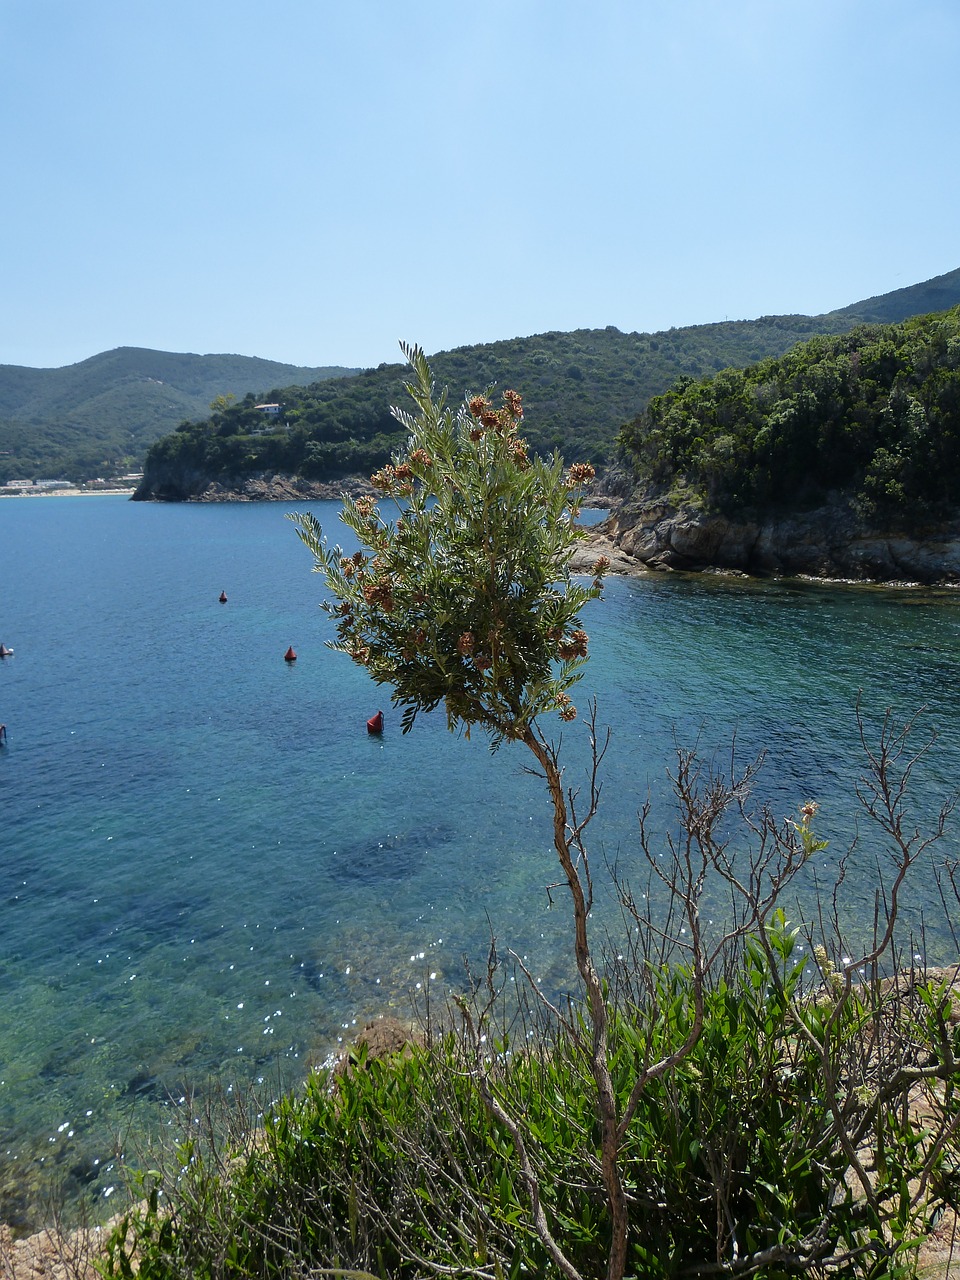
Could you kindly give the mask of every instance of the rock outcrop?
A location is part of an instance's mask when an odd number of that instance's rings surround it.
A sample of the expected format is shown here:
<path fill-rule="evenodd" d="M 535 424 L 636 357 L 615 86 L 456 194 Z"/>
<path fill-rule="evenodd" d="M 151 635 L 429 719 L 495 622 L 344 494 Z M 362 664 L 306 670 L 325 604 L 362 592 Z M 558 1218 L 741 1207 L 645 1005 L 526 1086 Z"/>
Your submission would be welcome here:
<path fill-rule="evenodd" d="M 231 481 L 213 480 L 198 473 L 181 475 L 164 480 L 155 476 L 145 481 L 132 497 L 136 501 L 237 502 L 274 501 L 288 502 L 301 501 L 340 500 L 344 495 L 355 497 L 374 492 L 369 483 L 354 476 L 330 482 L 311 481 L 301 477 L 272 473 L 259 473 Z"/>
<path fill-rule="evenodd" d="M 916 583 L 930 585 L 960 585 L 960 519 L 906 534 L 866 527 L 850 501 L 840 494 L 817 510 L 735 519 L 672 502 L 666 493 L 650 490 L 635 492 L 592 532 L 590 546 L 578 554 L 578 565 L 614 550 L 613 572 L 624 572 L 624 561 L 638 569 L 702 571 L 716 569 L 758 576 L 806 576 L 863 581 Z"/>

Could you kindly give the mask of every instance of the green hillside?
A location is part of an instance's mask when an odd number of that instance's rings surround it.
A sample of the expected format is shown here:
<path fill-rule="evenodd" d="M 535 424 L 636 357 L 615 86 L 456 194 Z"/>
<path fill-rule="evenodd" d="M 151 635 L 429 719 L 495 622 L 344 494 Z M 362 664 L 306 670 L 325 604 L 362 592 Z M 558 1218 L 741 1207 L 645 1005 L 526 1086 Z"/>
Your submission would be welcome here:
<path fill-rule="evenodd" d="M 843 335 L 810 339 L 785 355 L 697 381 L 686 379 L 652 402 L 620 435 L 640 480 L 683 487 L 707 508 L 731 514 L 817 505 L 833 490 L 851 493 L 865 518 L 889 529 L 913 529 L 951 514 L 960 504 L 960 307 L 888 325 L 860 325 Z"/>
<path fill-rule="evenodd" d="M 178 354 L 124 346 L 61 369 L 36 369 L 12 365 L 0 366 L 0 480 L 60 476 L 76 480 L 141 468 L 148 444 L 174 429 L 182 419 L 207 413 L 214 397 L 286 385 L 292 381 L 311 382 L 356 372 L 336 367 L 306 368 L 245 356 Z"/>
<path fill-rule="evenodd" d="M 373 468 L 385 460 L 398 435 L 388 407 L 403 399 L 404 367 L 398 363 L 363 372 L 338 368 L 304 368 L 244 356 L 179 354 L 123 347 L 57 370 L 0 365 L 0 480 L 60 476 L 76 480 L 141 468 L 150 444 L 168 436 L 153 458 L 147 490 L 183 497 L 202 474 L 227 480 L 255 470 L 276 469 L 324 479 Z M 600 465 L 614 457 L 619 428 L 682 376 L 698 378 L 727 367 L 741 367 L 781 353 L 814 334 L 844 332 L 860 321 L 891 321 L 960 304 L 960 269 L 946 275 L 820 316 L 781 316 L 672 329 L 661 333 L 623 333 L 614 328 L 545 334 L 444 351 L 430 358 L 438 379 L 455 395 L 494 383 L 519 390 L 525 398 L 530 443 L 542 452 L 558 448 L 570 457 L 589 457 Z M 268 423 L 251 406 L 264 400 L 284 403 L 283 419 Z M 210 419 L 211 402 L 228 394 L 237 397 L 238 407 Z"/>
<path fill-rule="evenodd" d="M 615 328 L 548 333 L 441 352 L 429 357 L 436 379 L 454 397 L 495 384 L 521 392 L 526 410 L 525 431 L 531 447 L 545 453 L 557 449 L 570 459 L 588 459 L 602 466 L 616 457 L 618 431 L 656 395 L 665 391 L 681 377 L 698 378 L 729 367 L 742 367 L 782 353 L 811 335 L 845 333 L 858 322 L 894 315 L 898 318 L 941 305 L 945 298 L 960 304 L 960 268 L 946 276 L 822 316 L 782 316 L 688 327 L 652 334 L 621 332 Z M 198 492 L 210 479 L 228 484 L 254 472 L 277 471 L 323 481 L 372 470 L 384 463 L 401 438 L 389 406 L 403 401 L 406 370 L 399 362 L 331 383 L 281 389 L 284 414 L 267 430 L 252 398 L 212 418 L 187 423 L 150 449 L 140 496 L 178 500 Z"/>
<path fill-rule="evenodd" d="M 781 351 L 819 328 L 813 321 L 800 317 L 683 329 L 655 335 L 625 334 L 613 329 L 546 334 L 457 349 L 430 357 L 436 379 L 455 396 L 493 384 L 518 390 L 524 398 L 529 443 L 540 452 L 554 450 L 602 463 L 614 455 L 617 430 L 651 395 L 668 387 L 684 372 L 696 374 Z M 334 382 L 281 388 L 278 397 L 284 408 L 283 416 L 266 435 L 263 415 L 254 409 L 254 395 L 219 415 L 183 424 L 174 435 L 155 443 L 147 457 L 144 488 L 148 494 L 173 498 L 188 496 L 211 478 L 229 482 L 255 471 L 278 471 L 322 480 L 371 471 L 386 461 L 401 436 L 389 406 L 404 402 L 407 371 L 399 362 Z"/>

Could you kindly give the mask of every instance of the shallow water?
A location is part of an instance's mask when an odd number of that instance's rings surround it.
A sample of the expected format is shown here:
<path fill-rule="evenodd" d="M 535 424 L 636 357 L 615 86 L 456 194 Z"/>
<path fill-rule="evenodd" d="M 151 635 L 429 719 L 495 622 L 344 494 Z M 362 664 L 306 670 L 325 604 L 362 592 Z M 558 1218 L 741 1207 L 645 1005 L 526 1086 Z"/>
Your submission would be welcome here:
<path fill-rule="evenodd" d="M 167 506 L 86 497 L 1 502 L 0 639 L 16 652 L 0 664 L 0 714 L 10 737 L 0 756 L 0 1218 L 32 1213 L 32 1199 L 53 1178 L 107 1201 L 118 1180 L 116 1151 L 132 1149 L 140 1128 L 208 1080 L 294 1079 L 367 1016 L 391 1007 L 405 1015 L 418 983 L 441 991 L 462 981 L 463 957 L 483 958 L 492 928 L 553 984 L 566 980 L 562 910 L 551 910 L 543 887 L 554 878 L 545 797 L 514 748 L 491 756 L 481 741 L 452 738 L 441 714 L 421 719 L 405 738 L 387 701 L 361 670 L 323 645 L 330 632 L 309 556 L 278 504 Z M 604 602 L 590 607 L 591 663 L 577 703 L 595 692 L 612 736 L 593 848 L 629 867 L 635 852 L 636 810 L 650 791 L 658 824 L 667 820 L 667 774 L 677 742 L 726 757 L 734 734 L 742 759 L 767 750 L 762 792 L 783 815 L 811 796 L 823 804 L 819 825 L 832 844 L 808 878 L 808 894 L 855 832 L 850 792 L 862 765 L 854 711 L 859 694 L 872 730 L 887 706 L 906 716 L 925 703 L 924 730 L 940 733 L 911 794 L 928 814 L 957 783 L 960 755 L 960 601 L 952 593 L 666 577 L 609 581 Z M 871 911 L 877 877 L 877 842 L 864 834 L 844 894 L 851 919 Z M 564 733 L 571 782 L 586 759 L 585 731 L 577 724 Z M 912 907 L 936 915 L 933 873 L 925 868 Z M 346 546 L 334 503 L 309 506 Z M 385 736 L 368 738 L 363 721 L 383 705 Z M 931 926 L 930 946 L 941 956 L 953 947 L 949 933 Z M 30 1188 L 22 1204 L 10 1188 Z"/>

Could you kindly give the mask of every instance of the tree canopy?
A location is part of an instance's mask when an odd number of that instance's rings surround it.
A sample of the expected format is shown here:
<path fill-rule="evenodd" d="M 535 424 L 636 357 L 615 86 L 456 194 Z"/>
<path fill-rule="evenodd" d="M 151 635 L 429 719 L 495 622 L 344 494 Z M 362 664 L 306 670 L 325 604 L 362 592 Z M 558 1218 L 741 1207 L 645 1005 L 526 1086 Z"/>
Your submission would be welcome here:
<path fill-rule="evenodd" d="M 371 478 L 376 490 L 402 505 L 384 514 L 372 496 L 345 501 L 341 517 L 362 548 L 350 557 L 338 546 L 331 548 L 318 520 L 310 512 L 294 518 L 333 596 L 322 605 L 337 621 L 337 639 L 331 645 L 367 669 L 377 683 L 389 685 L 393 702 L 404 709 L 403 728 L 409 730 L 417 714 L 444 705 L 451 728 L 481 726 L 495 743 L 523 738 L 540 713 L 557 709 L 564 720 L 576 716 L 567 690 L 579 679 L 588 641 L 578 611 L 598 593 L 606 561 L 598 560 L 592 587 L 572 581 L 568 565 L 570 551 L 583 533 L 574 523 L 580 485 L 594 476 L 593 466 L 532 457 L 518 431 L 522 418 L 521 396 L 512 390 L 504 391 L 500 409 L 479 394 L 453 412 L 438 395 L 422 350 L 407 348 L 415 377 L 408 389 L 419 412 L 393 411 L 408 438 L 406 446 Z"/>
<path fill-rule="evenodd" d="M 632 460 L 639 478 L 657 483 L 685 483 L 707 506 L 728 512 L 750 509 L 789 509 L 817 503 L 834 490 L 852 492 L 865 518 L 890 527 L 915 525 L 943 517 L 957 507 L 960 489 L 960 307 L 947 312 L 913 318 L 898 324 L 860 326 L 843 335 L 814 337 L 781 356 L 697 380 L 685 377 L 657 398 L 621 432 L 620 442 Z"/>

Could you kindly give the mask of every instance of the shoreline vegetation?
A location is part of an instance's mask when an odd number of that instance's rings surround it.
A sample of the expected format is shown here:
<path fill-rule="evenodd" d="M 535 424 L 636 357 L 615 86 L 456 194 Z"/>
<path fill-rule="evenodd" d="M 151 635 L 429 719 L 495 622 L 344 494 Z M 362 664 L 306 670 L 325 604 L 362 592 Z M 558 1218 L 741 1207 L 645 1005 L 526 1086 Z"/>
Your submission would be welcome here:
<path fill-rule="evenodd" d="M 101 1280 L 103 1265 L 108 1261 L 111 1239 L 130 1219 L 130 1214 L 142 1214 L 149 1209 L 148 1202 L 131 1193 L 129 1205 L 101 1222 L 88 1222 L 66 1229 L 57 1220 L 27 1235 L 16 1235 L 9 1225 L 0 1221 L 0 1280 L 35 1280 L 44 1275 L 56 1280 Z M 388 1012 L 368 1021 L 352 1042 L 321 1068 L 314 1068 L 308 1081 L 322 1076 L 334 1082 L 359 1071 L 391 1071 L 424 1046 L 423 1028 L 414 1020 L 405 1022 Z M 947 1280 L 955 1262 L 960 1234 L 960 1217 L 951 1209 L 918 1243 L 918 1264 L 915 1275 L 919 1280 Z M 903 988 L 915 994 L 926 983 L 948 991 L 952 1000 L 951 1025 L 960 1017 L 960 965 L 945 968 L 937 967 L 907 973 L 884 983 L 887 990 L 897 993 Z M 260 1152 L 268 1145 L 268 1133 L 261 1127 L 251 1127 L 243 1137 L 244 1150 Z M 831 989 L 826 976 L 818 999 L 824 1000 Z M 124 1244 L 132 1244 L 131 1233 L 127 1231 Z M 238 1168 L 245 1156 L 237 1154 Z"/>

